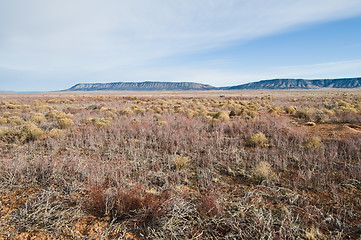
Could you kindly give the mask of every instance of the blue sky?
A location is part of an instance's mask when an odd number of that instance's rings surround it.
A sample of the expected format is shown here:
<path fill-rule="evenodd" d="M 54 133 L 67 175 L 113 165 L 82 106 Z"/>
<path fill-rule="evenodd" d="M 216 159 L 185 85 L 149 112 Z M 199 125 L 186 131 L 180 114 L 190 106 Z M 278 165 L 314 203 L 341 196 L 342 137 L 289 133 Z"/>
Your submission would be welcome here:
<path fill-rule="evenodd" d="M 361 77 L 361 0 L 305 0 L 301 1 L 287 0 L 153 0 L 51 0 L 0 0 L 0 90 L 15 91 L 48 91 L 66 89 L 77 83 L 84 82 L 153 81 L 193 81 L 219 86 L 235 85 L 264 79 L 281 78 L 322 78 Z"/>

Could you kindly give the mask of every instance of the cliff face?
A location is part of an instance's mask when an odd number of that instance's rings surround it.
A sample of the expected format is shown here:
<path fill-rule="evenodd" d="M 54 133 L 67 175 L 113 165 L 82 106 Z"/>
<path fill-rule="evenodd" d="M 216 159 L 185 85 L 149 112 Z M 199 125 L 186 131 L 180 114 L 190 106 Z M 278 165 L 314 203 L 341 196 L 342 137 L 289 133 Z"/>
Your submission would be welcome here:
<path fill-rule="evenodd" d="M 231 90 L 236 89 L 308 89 L 331 88 L 357 88 L 361 87 L 361 78 L 344 78 L 340 79 L 318 79 L 314 80 L 296 79 L 281 79 L 265 80 L 257 82 L 228 87 L 227 89 Z"/>
<path fill-rule="evenodd" d="M 212 90 L 217 89 L 210 85 L 188 82 L 116 82 L 114 83 L 90 83 L 78 84 L 67 90 L 74 91 L 103 91 L 108 90 L 112 91 L 117 91 L 121 90 L 126 91 L 173 91 L 196 90 Z"/>

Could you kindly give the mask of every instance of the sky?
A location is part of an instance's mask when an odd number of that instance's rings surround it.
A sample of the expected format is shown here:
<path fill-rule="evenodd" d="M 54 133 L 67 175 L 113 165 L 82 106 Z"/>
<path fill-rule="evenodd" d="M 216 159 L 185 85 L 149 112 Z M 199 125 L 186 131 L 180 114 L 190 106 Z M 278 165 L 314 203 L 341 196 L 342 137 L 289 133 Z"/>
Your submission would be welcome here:
<path fill-rule="evenodd" d="M 353 0 L 177 0 L 14 0 L 0 0 L 0 91 L 52 91 L 66 89 L 78 83 L 132 82 L 153 81 L 174 81 L 196 82 L 220 86 L 230 86 L 267 79 L 282 78 L 304 78 L 308 79 L 325 78 L 361 77 L 361 0 Z"/>

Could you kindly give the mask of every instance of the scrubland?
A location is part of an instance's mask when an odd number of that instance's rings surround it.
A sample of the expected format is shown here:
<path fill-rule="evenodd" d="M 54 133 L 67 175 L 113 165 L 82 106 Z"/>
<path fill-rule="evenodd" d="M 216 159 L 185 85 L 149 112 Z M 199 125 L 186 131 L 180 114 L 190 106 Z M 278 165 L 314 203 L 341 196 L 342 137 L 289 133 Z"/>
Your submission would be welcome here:
<path fill-rule="evenodd" d="M 238 92 L 143 94 L 94 93 L 58 94 L 0 94 L 0 239 L 359 239 L 361 230 L 361 91 L 319 92 Z"/>

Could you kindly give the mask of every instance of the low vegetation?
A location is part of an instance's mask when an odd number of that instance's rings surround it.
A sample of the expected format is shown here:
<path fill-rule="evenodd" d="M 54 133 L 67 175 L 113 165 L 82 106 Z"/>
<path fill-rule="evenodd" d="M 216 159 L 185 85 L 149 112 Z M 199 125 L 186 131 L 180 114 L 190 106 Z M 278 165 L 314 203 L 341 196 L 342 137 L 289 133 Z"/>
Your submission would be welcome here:
<path fill-rule="evenodd" d="M 79 93 L 71 95 L 21 95 L 9 94 L 0 95 L 0 219 L 0 239 L 359 239 L 361 232 L 361 93 L 356 91 L 343 93 L 323 91 L 292 96 L 287 92 L 273 96 L 255 93 L 251 96 L 242 96 L 245 92 L 228 96 L 214 93 L 210 96 L 189 96 L 185 94 L 158 96 L 83 95 Z"/>

